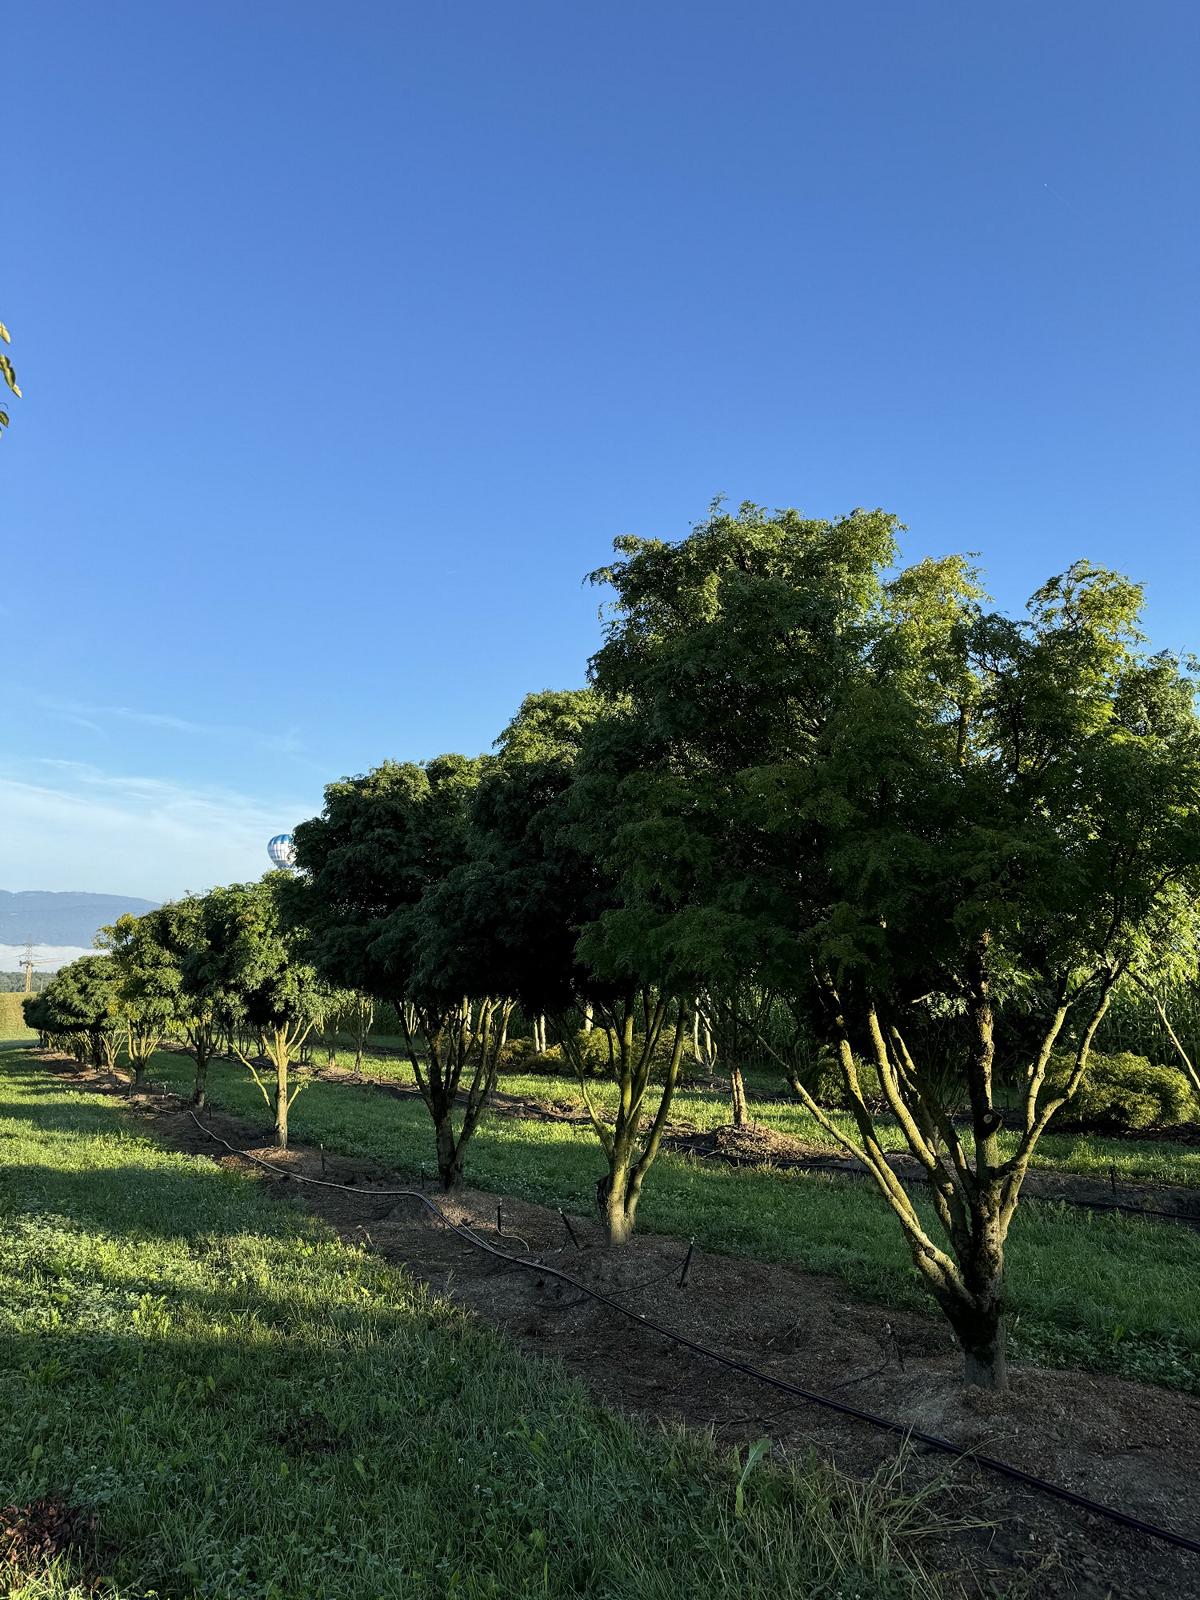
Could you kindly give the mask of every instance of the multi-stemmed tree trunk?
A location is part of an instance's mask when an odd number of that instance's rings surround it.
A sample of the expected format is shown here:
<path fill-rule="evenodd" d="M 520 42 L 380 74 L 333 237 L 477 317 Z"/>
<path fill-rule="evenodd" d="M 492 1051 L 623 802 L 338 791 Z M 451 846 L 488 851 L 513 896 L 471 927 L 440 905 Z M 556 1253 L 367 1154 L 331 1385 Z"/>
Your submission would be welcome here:
<path fill-rule="evenodd" d="M 597 1204 L 604 1217 L 609 1243 L 625 1244 L 634 1231 L 638 1204 L 645 1179 L 658 1153 L 679 1074 L 688 1019 L 684 1002 L 646 990 L 628 994 L 613 1006 L 598 1007 L 608 1030 L 613 1074 L 619 1089 L 619 1100 L 611 1123 L 600 1113 L 591 1093 L 571 1016 L 558 1019 L 555 1027 L 565 1052 L 576 1069 L 590 1120 L 605 1154 L 608 1171 L 597 1186 Z M 664 1082 L 648 1129 L 643 1126 L 655 1065 L 664 1066 Z"/>
<path fill-rule="evenodd" d="M 937 1075 L 924 1073 L 909 1051 L 898 1013 L 867 992 L 850 1011 L 831 976 L 822 983 L 832 1036 L 858 1138 L 839 1128 L 796 1077 L 795 1090 L 828 1134 L 865 1166 L 900 1223 L 916 1267 L 950 1323 L 963 1354 L 965 1380 L 970 1385 L 999 1390 L 1006 1388 L 1004 1269 L 1006 1240 L 1028 1166 L 1052 1114 L 1080 1087 L 1087 1070 L 1093 1040 L 1121 971 L 1116 965 L 1100 968 L 1083 980 L 1059 977 L 1038 1045 L 1023 1073 L 1021 1125 L 1014 1129 L 1015 1145 L 1004 1155 L 1000 1137 L 1005 1118 L 994 1100 L 995 1026 L 986 934 L 970 953 L 967 1007 L 971 1043 L 962 1067 L 968 1094 L 970 1154 L 937 1086 Z M 869 1040 L 870 1054 L 886 1104 L 918 1165 L 939 1222 L 942 1242 L 930 1233 L 918 1213 L 914 1196 L 884 1151 L 861 1079 L 851 1034 Z M 1078 1007 L 1081 1023 L 1065 1078 L 1046 1089 L 1051 1060 L 1069 1015 Z M 774 1052 L 774 1045 L 763 1035 L 763 1046 Z"/>
<path fill-rule="evenodd" d="M 731 1107 L 733 1127 L 741 1129 L 748 1124 L 747 1100 L 743 1073 L 741 1067 L 735 1065 L 730 1068 Z"/>
<path fill-rule="evenodd" d="M 210 1062 L 217 1049 L 217 1028 L 211 1017 L 196 1017 L 185 1023 L 185 1033 L 195 1068 L 191 1104 L 198 1109 L 202 1109 L 206 1102 L 207 1075 Z"/>
<path fill-rule="evenodd" d="M 473 1004 L 467 997 L 448 1005 L 401 1003 L 396 1006 L 417 1085 L 433 1122 L 439 1179 L 447 1192 L 460 1182 L 466 1149 L 494 1089 L 497 1080 L 499 1060 L 514 1002 L 505 998 L 487 997 Z M 456 1126 L 456 1111 L 462 1114 Z"/>
<path fill-rule="evenodd" d="M 91 1044 L 91 1064 L 98 1070 L 105 1070 L 112 1074 L 115 1070 L 123 1033 L 113 1026 L 96 1031 L 90 1036 Z M 77 1051 L 78 1058 L 82 1060 L 86 1058 L 87 1050 L 85 1045 L 81 1056 Z"/>
<path fill-rule="evenodd" d="M 144 1083 L 146 1068 L 151 1057 L 161 1042 L 162 1035 L 158 1028 L 149 1028 L 131 1021 L 126 1028 L 125 1045 L 132 1073 L 131 1089 L 140 1089 Z"/>
<path fill-rule="evenodd" d="M 302 1079 L 293 1086 L 290 1080 L 290 1066 L 314 1025 L 314 1021 L 295 1021 L 266 1028 L 261 1037 L 263 1052 L 273 1068 L 273 1082 L 269 1084 L 260 1073 L 253 1058 L 235 1044 L 235 1054 L 248 1069 L 274 1116 L 274 1141 L 277 1148 L 286 1149 L 288 1145 L 288 1126 L 290 1107 L 307 1084 L 308 1078 Z"/>
<path fill-rule="evenodd" d="M 374 1020 L 374 1001 L 369 995 L 357 994 L 351 1006 L 349 1016 L 355 1051 L 355 1071 L 361 1074 L 366 1042 Z"/>
<path fill-rule="evenodd" d="M 757 1038 L 756 1031 L 770 1007 L 771 995 L 766 991 L 739 996 L 736 988 L 725 994 L 708 990 L 697 1002 L 699 1057 L 711 1073 L 722 1056 L 728 1062 L 732 1125 L 736 1128 L 746 1127 L 750 1121 L 743 1069 L 740 1063 L 748 1041 Z"/>

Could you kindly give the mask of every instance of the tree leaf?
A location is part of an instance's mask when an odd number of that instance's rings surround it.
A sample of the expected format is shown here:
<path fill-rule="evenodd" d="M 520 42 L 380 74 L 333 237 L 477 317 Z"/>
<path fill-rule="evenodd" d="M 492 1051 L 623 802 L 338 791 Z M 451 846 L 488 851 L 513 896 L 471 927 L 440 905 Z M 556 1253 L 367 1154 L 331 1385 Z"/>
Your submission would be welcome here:
<path fill-rule="evenodd" d="M 16 381 L 15 371 L 11 361 L 6 355 L 0 352 L 0 370 L 13 394 L 21 398 L 21 391 Z"/>

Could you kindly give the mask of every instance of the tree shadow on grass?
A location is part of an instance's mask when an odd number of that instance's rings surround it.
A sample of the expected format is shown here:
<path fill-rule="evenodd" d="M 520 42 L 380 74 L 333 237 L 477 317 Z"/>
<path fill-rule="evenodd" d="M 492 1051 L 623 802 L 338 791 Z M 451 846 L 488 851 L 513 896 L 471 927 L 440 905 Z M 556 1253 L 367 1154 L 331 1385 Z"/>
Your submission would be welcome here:
<path fill-rule="evenodd" d="M 82 1169 L 65 1169 L 51 1163 L 5 1163 L 0 1166 L 0 1211 L 19 1215 L 21 1211 L 62 1215 L 76 1225 L 114 1235 L 188 1242 L 218 1234 L 256 1233 L 271 1237 L 295 1235 L 303 1215 L 297 1206 L 247 1206 L 247 1177 L 227 1171 L 204 1158 L 166 1155 L 148 1150 L 145 1164 L 130 1158 L 111 1165 L 92 1164 Z"/>

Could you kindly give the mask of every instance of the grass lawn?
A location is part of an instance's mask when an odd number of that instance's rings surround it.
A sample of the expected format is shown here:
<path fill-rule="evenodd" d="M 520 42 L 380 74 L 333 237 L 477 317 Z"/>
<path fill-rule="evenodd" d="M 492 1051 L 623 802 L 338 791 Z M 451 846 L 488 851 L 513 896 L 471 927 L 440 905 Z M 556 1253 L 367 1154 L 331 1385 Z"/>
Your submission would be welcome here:
<path fill-rule="evenodd" d="M 38 1577 L 0 1571 L 13 1600 L 145 1600 L 148 1596 L 234 1600 L 385 1600 L 584 1595 L 602 1600 L 933 1595 L 935 1586 L 913 1576 L 910 1536 L 921 1515 L 888 1480 L 854 1486 L 813 1465 L 799 1472 L 760 1466 L 747 1481 L 743 1514 L 736 1514 L 737 1465 L 696 1437 L 634 1424 L 599 1409 L 552 1365 L 532 1359 L 363 1250 L 350 1248 L 258 1180 L 161 1148 L 127 1127 L 118 1100 L 70 1091 L 27 1057 L 0 1059 L 0 1203 L 5 1245 L 0 1257 L 0 1507 L 56 1496 L 98 1515 L 97 1550 L 60 1556 Z M 235 1081 L 223 1068 L 216 1074 L 222 1098 Z"/>
<path fill-rule="evenodd" d="M 1081 1133 L 1047 1133 L 1040 1142 L 1032 1166 L 1106 1178 L 1114 1170 L 1119 1181 L 1157 1182 L 1200 1188 L 1200 1150 L 1163 1140 L 1132 1140 Z M 837 1148 L 806 1108 L 785 1098 L 756 1100 L 750 1109 L 754 1118 L 772 1128 L 821 1147 Z M 582 1096 L 575 1077 L 508 1073 L 499 1080 L 501 1092 L 549 1102 L 569 1103 L 584 1111 Z M 679 1090 L 673 1100 L 672 1121 L 707 1130 L 730 1121 L 729 1097 L 706 1090 Z M 413 1073 L 407 1061 L 394 1056 L 366 1055 L 363 1070 L 367 1074 L 411 1086 Z M 906 1148 L 900 1129 L 881 1119 L 879 1131 L 883 1148 L 902 1150 Z M 599 1079 L 591 1089 L 597 1104 L 613 1101 L 615 1086 Z M 854 1135 L 853 1121 L 848 1113 L 833 1111 L 829 1114 L 835 1123 Z M 1016 1136 L 1001 1134 L 1001 1147 L 1007 1155 L 1015 1148 Z M 352 1053 L 341 1051 L 338 1059 L 343 1066 L 353 1066 Z"/>
<path fill-rule="evenodd" d="M 1010 1330 L 1016 1357 L 1110 1371 L 1200 1393 L 1200 1235 L 1182 1227 L 1043 1204 L 1021 1208 L 1014 1222 L 1009 1246 Z M 641 1228 L 695 1238 L 702 1248 L 833 1273 L 872 1299 L 918 1307 L 930 1306 L 890 1213 L 868 1185 L 819 1174 L 741 1169 L 689 1160 L 664 1153 L 649 1177 L 638 1214 Z M 485 1117 L 469 1149 L 465 1171 L 468 1183 L 589 1214 L 603 1162 L 590 1129 L 493 1113 Z M 343 1083 L 313 1081 L 292 1108 L 294 1138 L 373 1157 L 400 1172 L 434 1171 L 432 1127 L 422 1103 Z M 265 1127 L 270 1123 L 266 1105 L 244 1069 L 220 1062 L 210 1070 L 210 1100 Z M 155 1057 L 150 1076 L 186 1093 L 191 1074 L 188 1058 L 163 1053 Z"/>

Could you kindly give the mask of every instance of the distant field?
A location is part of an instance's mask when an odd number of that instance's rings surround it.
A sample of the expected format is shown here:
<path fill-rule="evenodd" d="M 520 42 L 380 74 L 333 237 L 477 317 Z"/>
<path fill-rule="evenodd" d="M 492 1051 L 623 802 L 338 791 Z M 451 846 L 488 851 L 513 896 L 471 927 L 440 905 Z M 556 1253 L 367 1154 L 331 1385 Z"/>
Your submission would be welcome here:
<path fill-rule="evenodd" d="M 758 1467 L 738 1504 L 739 1461 L 701 1437 L 635 1423 L 600 1409 L 553 1364 L 525 1357 L 504 1339 L 264 1189 L 253 1179 L 160 1147 L 127 1127 L 119 1100 L 69 1091 L 25 1057 L 0 1063 L 0 1218 L 6 1245 L 0 1256 L 0 1503 L 5 1515 L 48 1496 L 98 1520 L 95 1537 L 27 1581 L 6 1560 L 0 1580 L 14 1600 L 137 1600 L 154 1595 L 200 1600 L 494 1600 L 594 1596 L 617 1600 L 831 1600 L 870 1595 L 883 1600 L 934 1600 L 940 1584 L 914 1571 L 913 1536 L 921 1517 L 892 1487 L 852 1482 L 819 1465 Z"/>
<path fill-rule="evenodd" d="M 36 1033 L 25 1025 L 22 1007 L 24 995 L 20 993 L 0 992 L 0 1043 L 17 1040 L 27 1040 L 36 1038 Z"/>

